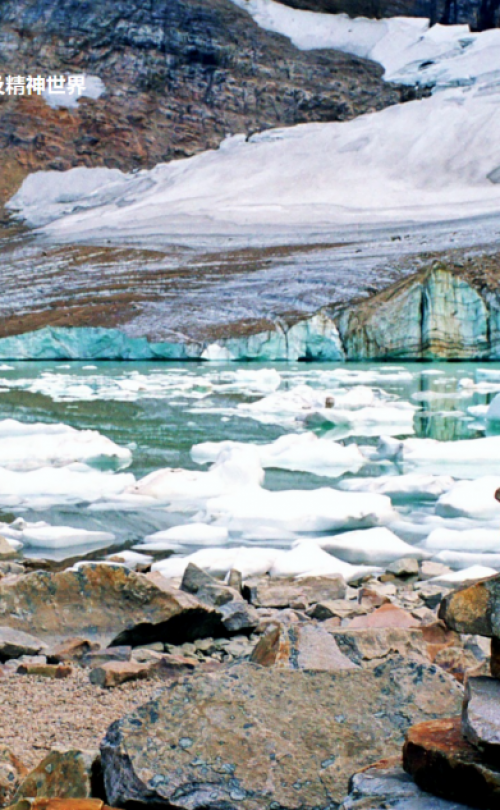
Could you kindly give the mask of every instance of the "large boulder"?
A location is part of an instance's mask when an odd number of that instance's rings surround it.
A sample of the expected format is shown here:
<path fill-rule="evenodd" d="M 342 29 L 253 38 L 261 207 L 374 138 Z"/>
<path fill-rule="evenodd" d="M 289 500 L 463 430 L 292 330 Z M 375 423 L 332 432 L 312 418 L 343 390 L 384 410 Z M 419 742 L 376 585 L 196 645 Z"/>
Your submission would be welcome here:
<path fill-rule="evenodd" d="M 274 666 L 282 668 L 318 670 L 328 670 L 351 669 L 356 667 L 349 658 L 342 654 L 336 642 L 330 633 L 322 627 L 311 623 L 286 625 L 279 624 L 269 629 L 258 642 L 251 655 L 251 661 L 262 666 Z"/>
<path fill-rule="evenodd" d="M 177 810 L 201 810 L 208 807 L 229 810 L 304 810 L 332 807 L 346 795 L 351 774 L 383 757 L 399 753 L 405 731 L 413 722 L 460 711 L 462 689 L 448 675 L 435 669 L 397 657 L 371 670 L 356 669 L 331 672 L 272 670 L 250 664 L 237 664 L 175 683 L 168 691 L 110 726 L 101 748 L 106 794 L 110 803 L 122 806 L 149 804 Z"/>
<path fill-rule="evenodd" d="M 36 655 L 45 650 L 44 643 L 30 634 L 10 627 L 0 626 L 0 662 L 4 662 L 10 659 L 20 658 L 23 655 Z"/>
<path fill-rule="evenodd" d="M 232 625 L 240 625 L 244 619 L 248 627 L 249 618 L 229 616 L 199 602 L 192 596 L 177 590 L 158 586 L 144 575 L 135 573 L 123 567 L 92 563 L 77 570 L 67 570 L 55 573 L 40 571 L 9 581 L 0 581 L 0 623 L 17 630 L 34 633 L 43 640 L 53 643 L 76 636 L 82 636 L 103 645 L 136 645 L 159 641 L 176 644 L 207 636 L 214 637 L 232 635 Z"/>

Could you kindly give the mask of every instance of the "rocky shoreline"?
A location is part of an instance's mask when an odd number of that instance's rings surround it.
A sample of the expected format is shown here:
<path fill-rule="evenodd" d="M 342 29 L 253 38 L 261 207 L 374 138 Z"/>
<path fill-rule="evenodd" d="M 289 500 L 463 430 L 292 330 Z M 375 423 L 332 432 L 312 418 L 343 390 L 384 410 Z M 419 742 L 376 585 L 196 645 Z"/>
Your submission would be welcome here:
<path fill-rule="evenodd" d="M 460 714 L 466 683 L 465 734 L 481 747 L 484 736 L 480 691 L 498 682 L 486 679 L 490 665 L 489 642 L 481 636 L 493 636 L 492 673 L 497 675 L 496 602 L 500 581 L 498 576 L 461 590 L 445 579 L 449 571 L 441 564 L 409 558 L 392 563 L 384 573 L 363 576 L 347 585 L 341 576 L 271 579 L 266 576 L 244 581 L 236 570 L 222 582 L 190 563 L 181 580 L 166 579 L 145 565 L 139 573 L 129 570 L 118 554 L 114 563 L 83 563 L 66 570 L 35 570 L 11 554 L 0 566 L 0 700 L 3 735 L 0 759 L 0 803 L 18 808 L 47 799 L 94 799 L 119 807 L 151 805 L 189 810 L 230 808 L 246 810 L 293 808 L 380 808 L 453 810 L 458 791 L 434 775 L 432 754 L 416 756 L 416 745 L 431 750 L 437 733 Z M 12 713 L 12 694 L 30 694 L 46 719 L 28 723 L 30 700 Z M 471 807 L 495 807 L 487 776 L 484 789 L 466 795 Z M 488 696 L 488 751 L 497 744 L 498 724 Z M 417 786 L 402 773 L 401 756 L 405 735 L 404 768 L 416 777 Z M 432 805 L 428 790 L 450 800 Z"/>

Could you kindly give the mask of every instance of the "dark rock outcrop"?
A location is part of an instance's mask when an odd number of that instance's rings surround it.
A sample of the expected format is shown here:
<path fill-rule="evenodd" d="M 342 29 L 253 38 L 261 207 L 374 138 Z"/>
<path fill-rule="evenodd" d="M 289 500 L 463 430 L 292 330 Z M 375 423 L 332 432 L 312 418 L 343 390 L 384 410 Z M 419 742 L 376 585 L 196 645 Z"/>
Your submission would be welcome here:
<path fill-rule="evenodd" d="M 5 202 L 27 172 L 42 168 L 67 169 L 76 166 L 105 166 L 131 170 L 216 147 L 228 133 L 249 133 L 275 126 L 289 126 L 300 122 L 342 120 L 395 103 L 401 99 L 400 91 L 382 81 L 381 67 L 355 57 L 331 51 L 299 51 L 287 38 L 262 30 L 247 13 L 228 0 L 157 0 L 153 3 L 130 0 L 107 0 L 76 3 L 72 0 L 5 0 L 0 7 L 0 75 L 49 75 L 62 72 L 96 74 L 106 85 L 106 94 L 95 100 L 81 99 L 76 109 L 51 109 L 41 97 L 0 96 L 0 202 Z"/>

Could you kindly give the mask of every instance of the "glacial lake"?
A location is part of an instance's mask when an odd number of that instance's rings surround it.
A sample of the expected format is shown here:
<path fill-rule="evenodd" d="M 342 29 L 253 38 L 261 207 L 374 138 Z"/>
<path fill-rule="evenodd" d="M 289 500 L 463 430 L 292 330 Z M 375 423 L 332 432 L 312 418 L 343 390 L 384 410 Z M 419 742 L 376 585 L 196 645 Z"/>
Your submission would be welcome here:
<path fill-rule="evenodd" d="M 261 364 L 88 362 L 11 362 L 0 365 L 0 419 L 31 423 L 63 424 L 81 430 L 94 430 L 132 452 L 130 462 L 101 459 L 90 462 L 92 468 L 109 477 L 132 473 L 136 480 L 164 467 L 204 471 L 209 465 L 196 463 L 191 456 L 192 446 L 205 442 L 233 441 L 257 446 L 274 442 L 281 437 L 308 433 L 342 445 L 360 447 L 364 460 L 348 469 L 331 468 L 322 476 L 320 460 L 314 472 L 314 445 L 309 448 L 304 470 L 266 468 L 264 487 L 269 490 L 310 490 L 327 487 L 344 488 L 354 479 L 361 499 L 377 479 L 417 473 L 442 481 L 451 476 L 455 481 L 498 475 L 500 487 L 500 467 L 493 437 L 500 436 L 500 424 L 486 418 L 487 407 L 500 390 L 500 363 L 326 364 Z M 9 490 L 9 477 L 0 484 L 1 519 L 9 523 L 14 519 L 114 533 L 117 544 L 128 547 L 141 542 L 146 535 L 191 521 L 219 523 L 206 513 L 204 501 L 193 503 L 149 499 L 147 503 L 134 504 L 134 498 L 87 495 L 84 484 L 77 494 L 34 492 L 32 485 L 23 487 L 34 466 L 60 467 L 57 461 L 30 464 L 30 439 L 19 435 L 26 448 L 22 462 L 0 461 L 16 477 L 15 498 Z M 396 494 L 392 499 L 396 515 L 388 527 L 405 542 L 420 543 L 436 527 L 461 530 L 475 528 L 498 529 L 500 553 L 500 506 L 491 499 L 492 510 L 485 515 L 436 511 L 437 495 L 425 492 L 425 480 L 419 488 Z M 388 443 L 416 439 L 433 439 L 447 446 L 488 437 L 493 457 L 480 461 L 470 458 L 407 461 L 403 455 L 376 450 L 382 437 L 392 437 Z M 266 522 L 256 514 L 254 532 L 223 520 L 230 531 L 225 545 L 289 548 L 305 534 L 289 525 L 282 533 L 275 524 L 266 535 Z M 24 546 L 25 556 L 64 558 L 87 552 L 93 547 L 78 546 L 60 549 Z M 198 547 L 194 541 L 178 553 L 193 553 Z M 393 405 L 401 409 L 402 418 L 395 422 Z M 326 531 L 330 535 L 351 528 Z"/>

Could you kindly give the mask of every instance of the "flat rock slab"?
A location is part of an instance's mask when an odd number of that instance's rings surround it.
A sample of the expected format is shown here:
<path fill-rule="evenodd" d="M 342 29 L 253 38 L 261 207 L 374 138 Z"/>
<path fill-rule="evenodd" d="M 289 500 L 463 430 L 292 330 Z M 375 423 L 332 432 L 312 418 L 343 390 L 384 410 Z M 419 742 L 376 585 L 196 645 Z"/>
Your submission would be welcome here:
<path fill-rule="evenodd" d="M 346 592 L 346 584 L 344 579 L 338 575 L 331 577 L 305 577 L 299 580 L 293 578 L 248 580 L 244 584 L 244 594 L 256 607 L 267 608 L 282 608 L 299 606 L 303 608 L 323 601 L 344 599 Z"/>
<path fill-rule="evenodd" d="M 330 634 L 336 642 L 342 653 L 354 663 L 361 666 L 369 665 L 391 656 L 398 655 L 419 657 L 422 661 L 430 662 L 425 641 L 420 630 L 416 629 L 386 628 L 362 629 L 353 629 L 349 627 L 330 630 Z"/>
<path fill-rule="evenodd" d="M 270 677 L 269 670 L 252 664 L 237 664 L 175 683 L 155 700 L 111 725 L 101 747 L 107 801 L 118 806 L 146 803 L 175 810 L 202 810 L 210 807 L 231 810 L 308 810 L 329 807 L 346 797 L 350 775 L 383 757 L 400 753 L 405 730 L 416 721 L 460 711 L 462 691 L 453 679 L 435 668 L 395 658 L 371 670 L 346 670 L 333 673 L 275 669 Z"/>
<path fill-rule="evenodd" d="M 15 659 L 25 655 L 36 655 L 45 650 L 45 644 L 39 639 L 28 633 L 6 626 L 0 626 L 0 662 L 4 662 L 10 659 Z"/>
<path fill-rule="evenodd" d="M 420 627 L 420 621 L 414 617 L 408 612 L 391 603 L 386 603 L 367 615 L 357 616 L 351 620 L 348 626 L 353 629 L 358 628 L 398 628 L 407 629 Z"/>
<path fill-rule="evenodd" d="M 229 620 L 219 612 L 200 603 L 189 594 L 159 587 L 145 576 L 120 567 L 98 564 L 88 564 L 77 570 L 66 570 L 55 573 L 40 571 L 6 582 L 0 579 L 0 624 L 25 632 L 30 632 L 53 644 L 79 635 L 104 645 L 134 645 L 160 641 L 176 644 L 208 636 L 224 636 L 232 633 L 223 626 Z"/>
<path fill-rule="evenodd" d="M 439 611 L 439 617 L 452 629 L 460 633 L 500 638 L 500 576 L 495 576 L 449 594 L 443 599 Z"/>
<path fill-rule="evenodd" d="M 500 770 L 487 764 L 481 752 L 463 737 L 460 717 L 421 723 L 413 727 L 408 731 L 403 753 L 403 763 L 405 769 L 422 789 L 448 800 L 465 803 L 475 808 L 485 808 L 489 810 L 497 810 L 500 806 Z"/>
<path fill-rule="evenodd" d="M 469 810 L 463 804 L 449 801 L 434 796 L 420 789 L 409 775 L 398 765 L 383 761 L 374 767 L 353 776 L 350 793 L 341 806 L 340 810 Z"/>
<path fill-rule="evenodd" d="M 462 730 L 467 739 L 475 745 L 489 745 L 500 746 L 500 682 L 495 679 L 486 677 L 472 677 L 467 680 L 465 691 L 465 696 L 462 717 Z"/>

